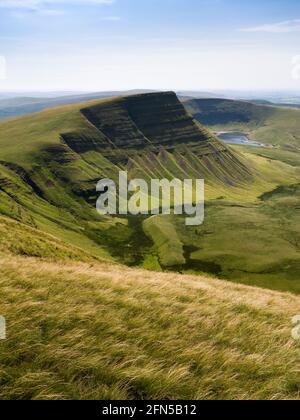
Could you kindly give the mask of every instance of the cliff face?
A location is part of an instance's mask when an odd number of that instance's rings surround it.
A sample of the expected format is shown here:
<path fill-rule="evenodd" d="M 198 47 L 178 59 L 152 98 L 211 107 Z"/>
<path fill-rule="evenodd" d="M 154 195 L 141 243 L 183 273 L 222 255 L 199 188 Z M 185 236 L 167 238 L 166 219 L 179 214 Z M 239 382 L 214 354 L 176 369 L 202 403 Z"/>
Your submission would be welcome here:
<path fill-rule="evenodd" d="M 173 92 L 146 94 L 100 101 L 73 106 L 62 107 L 3 123 L 0 127 L 1 148 L 0 153 L 0 193 L 5 194 L 6 201 L 5 214 L 11 215 L 11 208 L 19 218 L 19 204 L 23 199 L 22 206 L 38 206 L 37 212 L 41 213 L 40 204 L 28 198 L 28 188 L 40 200 L 46 201 L 52 206 L 59 208 L 64 207 L 81 217 L 90 218 L 89 212 L 94 210 L 96 199 L 95 185 L 100 178 L 110 178 L 117 181 L 120 169 L 129 171 L 129 178 L 141 178 L 147 181 L 152 178 L 204 179 L 206 183 L 222 194 L 227 187 L 244 185 L 252 180 L 252 171 L 240 156 L 236 154 L 201 125 L 187 112 Z M 82 208 L 90 203 L 92 207 Z M 49 218 L 53 216 L 49 209 Z"/>
<path fill-rule="evenodd" d="M 171 92 L 167 92 L 132 96 L 109 102 L 111 103 L 101 104 L 81 110 L 87 119 L 113 143 L 116 147 L 125 148 L 138 148 L 140 149 L 151 146 L 162 146 L 168 149 L 183 144 L 187 144 L 195 142 L 208 141 L 210 137 L 207 131 L 203 130 L 195 121 L 192 116 L 187 113 L 175 94 Z"/>
<path fill-rule="evenodd" d="M 251 177 L 250 171 L 237 156 L 191 116 L 186 110 L 173 92 L 136 95 L 128 97 L 115 99 L 82 109 L 82 113 L 92 127 L 90 132 L 85 131 L 66 134 L 62 134 L 62 138 L 73 151 L 82 155 L 91 151 L 101 153 L 109 162 L 120 167 L 128 169 L 132 176 L 173 178 L 202 177 L 208 182 L 219 182 L 229 185 L 235 185 Z"/>

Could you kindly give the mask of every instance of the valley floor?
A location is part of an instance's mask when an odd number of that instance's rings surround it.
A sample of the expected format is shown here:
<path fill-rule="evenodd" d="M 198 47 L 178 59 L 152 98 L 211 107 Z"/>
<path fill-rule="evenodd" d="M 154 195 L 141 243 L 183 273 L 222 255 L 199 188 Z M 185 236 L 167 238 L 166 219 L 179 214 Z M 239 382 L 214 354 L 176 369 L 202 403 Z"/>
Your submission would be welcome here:
<path fill-rule="evenodd" d="M 157 273 L 94 261 L 85 263 L 69 261 L 54 262 L 36 258 L 15 255 L 1 252 L 0 281 L 1 295 L 0 312 L 7 319 L 7 340 L 0 341 L 0 399 L 240 399 L 300 399 L 300 378 L 299 374 L 300 342 L 294 341 L 291 335 L 291 318 L 300 313 L 300 296 L 258 289 L 203 277 Z"/>

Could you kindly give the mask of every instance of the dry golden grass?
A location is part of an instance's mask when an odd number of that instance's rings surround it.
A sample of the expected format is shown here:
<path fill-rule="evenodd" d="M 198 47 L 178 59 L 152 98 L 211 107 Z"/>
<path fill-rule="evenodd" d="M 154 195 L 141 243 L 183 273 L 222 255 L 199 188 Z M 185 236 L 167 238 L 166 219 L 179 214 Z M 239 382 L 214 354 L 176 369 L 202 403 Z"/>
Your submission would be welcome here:
<path fill-rule="evenodd" d="M 291 338 L 291 318 L 300 312 L 300 297 L 292 295 L 238 285 L 203 277 L 155 273 L 102 263 L 55 262 L 1 253 L 0 281 L 1 293 L 0 314 L 6 316 L 8 337 L 0 343 L 0 399 L 189 399 L 300 399 L 300 344 Z"/>

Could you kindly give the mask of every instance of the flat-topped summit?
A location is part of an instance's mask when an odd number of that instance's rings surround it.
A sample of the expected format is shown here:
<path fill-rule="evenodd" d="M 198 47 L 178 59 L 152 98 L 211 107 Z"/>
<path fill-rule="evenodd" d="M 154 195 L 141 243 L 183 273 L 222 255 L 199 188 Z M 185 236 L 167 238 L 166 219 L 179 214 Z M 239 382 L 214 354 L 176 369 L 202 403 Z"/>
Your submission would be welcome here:
<path fill-rule="evenodd" d="M 163 146 L 171 149 L 175 146 L 203 141 L 209 141 L 211 137 L 209 133 L 198 125 L 192 116 L 188 114 L 174 92 L 164 92 L 160 93 L 153 93 L 130 96 L 114 100 L 83 109 L 82 112 L 90 122 L 110 140 L 115 146 L 123 148 L 143 148 L 149 146 L 149 144 Z"/>
<path fill-rule="evenodd" d="M 1 187 L 6 190 L 12 184 L 11 179 L 16 177 L 29 186 L 43 199 L 47 200 L 52 204 L 61 206 L 61 192 L 71 194 L 71 201 L 83 198 L 90 204 L 95 204 L 95 186 L 98 179 L 105 178 L 118 179 L 119 169 L 128 170 L 130 176 L 148 179 L 199 178 L 204 179 L 207 184 L 218 188 L 243 185 L 252 179 L 251 165 L 221 142 L 209 131 L 195 120 L 193 116 L 186 111 L 174 92 L 156 92 L 108 99 L 61 107 L 13 120 L 0 123 L 1 148 L 0 153 L 0 171 Z"/>

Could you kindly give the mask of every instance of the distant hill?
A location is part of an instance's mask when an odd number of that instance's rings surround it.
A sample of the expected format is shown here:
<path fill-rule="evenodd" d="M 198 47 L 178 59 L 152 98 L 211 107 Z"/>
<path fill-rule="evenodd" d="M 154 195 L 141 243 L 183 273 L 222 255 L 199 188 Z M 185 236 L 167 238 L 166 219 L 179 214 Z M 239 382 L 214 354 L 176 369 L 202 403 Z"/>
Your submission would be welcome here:
<path fill-rule="evenodd" d="M 220 93 L 208 92 L 201 91 L 185 90 L 176 91 L 176 92 L 179 97 L 193 98 L 195 99 L 206 98 L 220 98 L 225 97 L 224 95 Z"/>
<path fill-rule="evenodd" d="M 242 123 L 249 124 L 247 123 L 261 124 L 275 112 L 272 108 L 264 107 L 249 102 L 223 99 L 193 99 L 184 103 L 188 111 L 201 123 L 207 125 L 227 124 L 234 123 Z"/>
<path fill-rule="evenodd" d="M 257 105 L 268 105 L 273 106 L 271 105 L 276 105 L 276 104 L 270 101 L 262 99 L 255 99 L 251 100 L 248 100 L 243 102 L 247 102 Z"/>
<path fill-rule="evenodd" d="M 109 97 L 114 97 L 124 95 L 132 95 L 140 93 L 146 93 L 151 91 L 145 90 L 134 90 L 125 92 L 117 91 L 88 93 L 82 94 L 57 96 L 53 93 L 50 97 L 39 97 L 21 96 L 14 97 L 12 93 L 6 97 L 0 97 L 0 120 L 7 119 L 42 111 L 42 110 L 68 104 L 72 104 L 104 98 Z"/>
<path fill-rule="evenodd" d="M 155 92 L 154 90 L 140 89 L 134 89 L 136 90 L 120 91 L 88 92 L 0 92 L 0 120 L 12 118 L 40 111 L 57 106 L 110 97 L 126 96 L 147 93 Z M 213 92 L 186 90 L 181 90 L 176 92 L 178 97 L 182 100 L 213 99 L 232 100 L 238 102 L 246 102 L 258 105 L 270 105 L 294 108 L 300 108 L 299 99 L 286 96 L 281 97 L 271 96 L 262 92 L 260 97 L 258 92 L 257 98 L 250 94 L 242 96 L 242 92 L 228 91 Z"/>
<path fill-rule="evenodd" d="M 193 99 L 183 101 L 187 111 L 191 113 L 197 121 L 217 131 L 222 130 L 226 131 L 237 130 L 248 132 L 251 138 L 260 142 L 280 147 L 292 151 L 300 152 L 300 110 L 291 106 L 255 104 L 250 102 L 224 99 Z"/>

